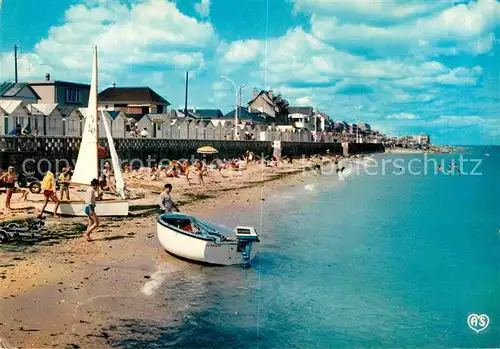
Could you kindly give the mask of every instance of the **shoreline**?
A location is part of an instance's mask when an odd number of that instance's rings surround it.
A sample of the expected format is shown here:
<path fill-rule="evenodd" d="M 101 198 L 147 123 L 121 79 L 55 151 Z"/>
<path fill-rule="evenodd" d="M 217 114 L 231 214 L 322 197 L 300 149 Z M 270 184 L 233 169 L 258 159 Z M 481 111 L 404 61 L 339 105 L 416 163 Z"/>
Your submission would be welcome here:
<path fill-rule="evenodd" d="M 95 242 L 89 244 L 79 237 L 84 226 L 85 218 L 47 218 L 47 227 L 53 232 L 50 239 L 11 251 L 0 246 L 0 256 L 3 305 L 0 329 L 0 339 L 20 347 L 44 347 L 54 345 L 69 345 L 72 341 L 84 347 L 105 347 L 109 345 L 106 338 L 91 336 L 107 320 L 99 317 L 88 320 L 77 319 L 75 315 L 77 309 L 88 300 L 101 297 L 103 293 L 118 289 L 133 294 L 147 278 L 151 278 L 156 264 L 179 265 L 184 263 L 168 255 L 156 240 L 156 220 L 153 213 L 147 213 L 122 219 L 103 218 L 101 226 L 93 235 Z M 178 193 L 184 188 L 181 182 L 184 178 L 175 180 L 173 196 L 183 212 L 204 219 L 210 218 L 213 211 L 219 211 L 234 205 L 248 205 L 263 199 L 276 189 L 303 182 L 304 164 L 284 165 L 280 168 L 265 168 L 259 173 L 261 165 L 249 167 L 247 176 L 244 172 L 230 175 L 224 184 L 214 182 L 215 188 L 189 187 L 189 191 Z M 144 204 L 153 205 L 149 196 L 138 201 Z M 81 330 L 87 337 L 78 335 Z M 155 189 L 150 187 L 149 192 L 153 193 Z M 157 195 L 153 195 L 154 203 Z"/>

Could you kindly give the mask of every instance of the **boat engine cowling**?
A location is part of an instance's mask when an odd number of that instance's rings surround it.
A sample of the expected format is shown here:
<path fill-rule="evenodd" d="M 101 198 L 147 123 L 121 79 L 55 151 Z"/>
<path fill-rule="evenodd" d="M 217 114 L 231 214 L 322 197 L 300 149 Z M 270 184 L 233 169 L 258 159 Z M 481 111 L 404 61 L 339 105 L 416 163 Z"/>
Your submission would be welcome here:
<path fill-rule="evenodd" d="M 238 242 L 237 251 L 242 253 L 243 262 L 247 263 L 249 262 L 251 253 L 252 247 L 253 242 L 259 242 L 259 238 L 257 233 L 255 229 L 252 227 L 237 226 L 236 231 L 236 237 Z"/>
<path fill-rule="evenodd" d="M 237 227 L 236 228 L 236 236 L 238 241 L 259 241 L 258 235 L 256 231 L 253 227 L 249 227 L 239 226 Z"/>

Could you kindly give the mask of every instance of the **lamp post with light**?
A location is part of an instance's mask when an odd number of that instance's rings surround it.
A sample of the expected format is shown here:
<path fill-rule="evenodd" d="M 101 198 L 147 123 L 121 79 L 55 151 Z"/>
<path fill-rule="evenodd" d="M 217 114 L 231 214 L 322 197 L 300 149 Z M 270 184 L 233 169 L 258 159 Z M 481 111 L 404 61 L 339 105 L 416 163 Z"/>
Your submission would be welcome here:
<path fill-rule="evenodd" d="M 233 86 L 235 90 L 235 120 L 234 139 L 236 140 L 238 136 L 238 90 L 240 93 L 240 97 L 241 95 L 241 90 L 247 85 L 243 84 L 238 87 L 240 88 L 238 88 L 235 82 L 231 79 L 225 76 L 221 76 L 221 78 L 230 82 Z"/>

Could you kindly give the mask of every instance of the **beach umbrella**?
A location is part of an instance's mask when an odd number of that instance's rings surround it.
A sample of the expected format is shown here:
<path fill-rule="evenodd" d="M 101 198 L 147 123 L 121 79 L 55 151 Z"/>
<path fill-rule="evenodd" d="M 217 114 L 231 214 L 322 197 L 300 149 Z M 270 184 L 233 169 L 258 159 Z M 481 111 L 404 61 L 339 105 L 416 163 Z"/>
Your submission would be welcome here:
<path fill-rule="evenodd" d="M 210 146 L 205 146 L 197 149 L 197 153 L 202 154 L 216 154 L 219 152 L 216 149 Z"/>

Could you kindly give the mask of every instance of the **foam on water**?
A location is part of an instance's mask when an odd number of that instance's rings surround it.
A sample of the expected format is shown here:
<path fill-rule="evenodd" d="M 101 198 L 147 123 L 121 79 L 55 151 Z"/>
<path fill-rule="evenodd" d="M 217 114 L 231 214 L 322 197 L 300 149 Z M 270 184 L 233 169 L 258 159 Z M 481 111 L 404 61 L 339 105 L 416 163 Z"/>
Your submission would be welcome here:
<path fill-rule="evenodd" d="M 150 281 L 146 282 L 143 287 L 141 291 L 146 295 L 151 296 L 158 290 L 159 290 L 169 275 L 171 275 L 180 269 L 173 265 L 167 264 L 161 264 L 157 267 L 157 271 L 152 274 Z"/>
<path fill-rule="evenodd" d="M 314 184 L 306 184 L 304 187 L 305 190 L 311 191 L 315 191 L 316 189 L 316 185 Z"/>

